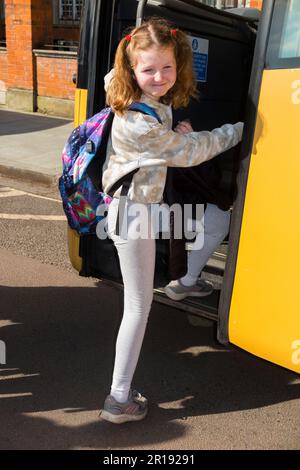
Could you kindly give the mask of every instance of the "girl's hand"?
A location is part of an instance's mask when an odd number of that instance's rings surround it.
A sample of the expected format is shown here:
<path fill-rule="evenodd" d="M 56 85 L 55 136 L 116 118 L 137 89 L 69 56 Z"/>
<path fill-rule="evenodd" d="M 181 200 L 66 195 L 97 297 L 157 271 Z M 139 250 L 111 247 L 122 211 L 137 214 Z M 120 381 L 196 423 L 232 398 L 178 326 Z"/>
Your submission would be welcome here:
<path fill-rule="evenodd" d="M 186 134 L 194 131 L 189 120 L 185 120 L 183 121 L 179 121 L 177 125 L 174 130 L 176 132 L 180 134 Z"/>

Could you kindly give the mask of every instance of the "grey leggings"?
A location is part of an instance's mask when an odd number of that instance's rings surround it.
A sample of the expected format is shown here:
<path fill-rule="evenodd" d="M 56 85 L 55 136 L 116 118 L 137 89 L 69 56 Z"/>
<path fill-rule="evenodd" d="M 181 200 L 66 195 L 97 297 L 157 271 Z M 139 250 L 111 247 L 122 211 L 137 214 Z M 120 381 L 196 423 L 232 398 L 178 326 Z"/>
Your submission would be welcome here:
<path fill-rule="evenodd" d="M 126 240 L 116 235 L 115 231 L 119 200 L 114 198 L 108 211 L 108 233 L 117 248 L 124 285 L 124 312 L 116 343 L 116 352 L 111 393 L 116 400 L 123 402 L 127 399 L 136 365 L 139 357 L 153 297 L 153 288 L 155 261 L 155 239 L 150 238 L 144 239 L 140 238 L 132 239 L 131 235 L 135 233 L 137 225 L 146 222 L 150 225 L 150 206 L 146 205 L 147 210 L 141 215 L 134 218 L 128 222 L 127 231 L 128 235 Z M 208 259 L 227 234 L 229 226 L 230 214 L 219 209 L 214 205 L 208 204 L 205 213 L 204 247 L 200 250 L 194 250 L 190 252 L 188 264 L 192 274 L 198 276 L 205 265 Z M 128 202 L 128 207 L 134 203 Z"/>

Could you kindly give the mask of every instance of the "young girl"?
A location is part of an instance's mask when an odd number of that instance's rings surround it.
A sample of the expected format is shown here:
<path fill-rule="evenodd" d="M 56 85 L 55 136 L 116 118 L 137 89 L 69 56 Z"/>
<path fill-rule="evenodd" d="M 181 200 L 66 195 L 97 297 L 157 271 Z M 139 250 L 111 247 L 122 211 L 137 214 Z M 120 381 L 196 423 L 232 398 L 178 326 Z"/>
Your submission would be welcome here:
<path fill-rule="evenodd" d="M 117 340 L 113 378 L 110 392 L 105 401 L 100 417 L 114 423 L 142 420 L 147 414 L 147 400 L 139 393 L 131 389 L 131 384 L 141 348 L 153 296 L 153 285 L 155 261 L 155 239 L 150 236 L 136 237 L 137 225 L 151 227 L 151 219 L 150 208 L 152 203 L 161 203 L 168 166 L 187 167 L 198 165 L 214 157 L 235 145 L 241 140 L 243 123 L 227 124 L 210 132 L 206 131 L 183 134 L 172 131 L 172 106 L 176 108 L 187 106 L 191 97 L 196 95 L 196 84 L 193 76 L 192 53 L 187 35 L 178 29 L 173 29 L 164 19 L 153 19 L 132 30 L 128 35 L 121 40 L 116 52 L 113 77 L 108 88 L 107 101 L 114 111 L 115 115 L 107 150 L 107 166 L 103 173 L 103 187 L 107 193 L 115 182 L 134 169 L 138 169 L 130 186 L 126 204 L 128 212 L 135 203 L 142 203 L 145 210 L 127 220 L 126 234 L 116 235 L 116 222 L 120 197 L 120 190 L 116 191 L 108 213 L 108 233 L 115 245 L 118 252 L 124 287 L 124 312 Z M 153 107 L 160 118 L 161 123 L 156 118 L 139 112 L 127 110 L 130 104 L 139 101 Z"/>

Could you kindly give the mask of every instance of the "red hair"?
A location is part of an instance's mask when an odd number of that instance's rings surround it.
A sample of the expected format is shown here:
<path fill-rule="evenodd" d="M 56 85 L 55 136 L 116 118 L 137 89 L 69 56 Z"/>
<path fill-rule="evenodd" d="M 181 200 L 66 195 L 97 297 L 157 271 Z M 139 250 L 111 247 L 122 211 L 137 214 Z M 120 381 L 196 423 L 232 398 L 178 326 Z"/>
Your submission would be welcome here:
<path fill-rule="evenodd" d="M 109 106 L 118 114 L 122 114 L 127 108 L 129 104 L 140 99 L 142 92 L 136 82 L 133 69 L 136 63 L 136 51 L 140 51 L 147 50 L 154 46 L 161 48 L 167 48 L 172 47 L 175 57 L 177 69 L 177 78 L 175 84 L 160 101 L 166 104 L 171 104 L 175 109 L 187 106 L 191 97 L 197 97 L 197 88 L 193 70 L 192 52 L 188 36 L 180 30 L 171 28 L 170 24 L 165 19 L 153 18 L 139 26 L 141 27 L 134 28 L 121 40 L 116 51 L 114 67 L 114 76 L 109 85 L 106 99 Z"/>

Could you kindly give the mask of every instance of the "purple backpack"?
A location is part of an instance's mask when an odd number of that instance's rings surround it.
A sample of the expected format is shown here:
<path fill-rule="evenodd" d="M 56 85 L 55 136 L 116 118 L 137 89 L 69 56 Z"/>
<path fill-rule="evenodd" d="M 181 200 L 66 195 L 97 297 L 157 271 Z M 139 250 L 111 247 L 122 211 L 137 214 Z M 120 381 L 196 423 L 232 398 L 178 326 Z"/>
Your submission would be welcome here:
<path fill-rule="evenodd" d="M 69 224 L 71 228 L 76 230 L 80 234 L 86 234 L 95 233 L 97 224 L 105 216 L 100 216 L 96 214 L 98 206 L 101 204 L 108 206 L 112 199 L 112 197 L 104 192 L 102 186 L 102 168 L 106 158 L 106 152 L 107 144 L 113 120 L 114 114 L 110 108 L 105 108 L 97 114 L 90 118 L 74 129 L 67 141 L 62 153 L 63 172 L 59 180 L 59 188 L 65 213 Z M 151 115 L 161 122 L 159 117 L 154 109 L 144 103 L 134 103 L 128 107 L 130 110 L 142 112 L 144 114 Z M 113 185 L 113 192 L 126 182 L 127 185 L 127 193 L 136 169 L 119 182 Z"/>

